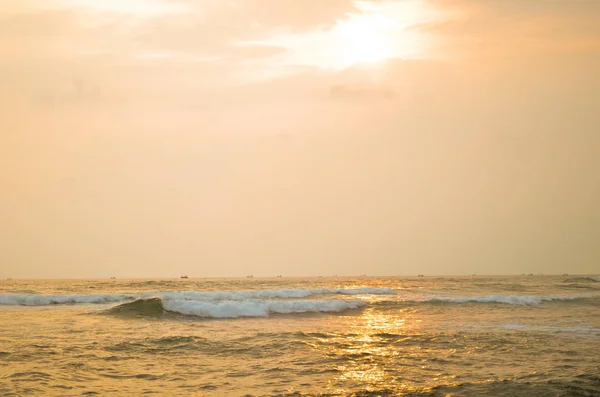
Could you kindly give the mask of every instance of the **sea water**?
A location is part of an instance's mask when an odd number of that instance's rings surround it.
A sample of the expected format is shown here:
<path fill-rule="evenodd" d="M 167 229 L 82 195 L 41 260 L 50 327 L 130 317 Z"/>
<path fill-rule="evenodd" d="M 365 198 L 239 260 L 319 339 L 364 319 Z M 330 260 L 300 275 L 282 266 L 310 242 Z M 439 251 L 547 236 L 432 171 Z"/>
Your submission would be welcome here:
<path fill-rule="evenodd" d="M 133 280 L 0 280 L 0 396 L 139 396 L 483 396 L 600 396 L 600 278 L 596 276 L 566 276 L 350 278 L 281 278 Z"/>

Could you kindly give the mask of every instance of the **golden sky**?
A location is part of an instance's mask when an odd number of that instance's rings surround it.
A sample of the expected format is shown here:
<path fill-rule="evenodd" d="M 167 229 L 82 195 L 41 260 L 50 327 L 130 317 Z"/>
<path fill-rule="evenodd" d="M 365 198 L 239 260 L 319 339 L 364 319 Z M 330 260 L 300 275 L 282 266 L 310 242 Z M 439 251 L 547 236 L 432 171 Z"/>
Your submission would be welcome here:
<path fill-rule="evenodd" d="M 600 50 L 600 1 L 586 0 L 325 0 L 19 0 L 0 4 L 0 277 L 124 277 L 199 276 L 374 274 L 386 275 L 500 273 L 600 273 Z"/>

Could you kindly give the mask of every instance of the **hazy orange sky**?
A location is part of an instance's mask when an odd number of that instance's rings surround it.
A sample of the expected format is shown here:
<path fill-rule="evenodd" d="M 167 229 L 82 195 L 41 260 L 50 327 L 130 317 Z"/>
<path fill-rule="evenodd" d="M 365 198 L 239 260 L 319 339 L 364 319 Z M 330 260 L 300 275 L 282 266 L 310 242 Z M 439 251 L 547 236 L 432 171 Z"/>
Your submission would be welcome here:
<path fill-rule="evenodd" d="M 600 0 L 398 0 L 392 1 L 304 0 L 18 0 L 0 4 L 0 277 L 129 277 L 323 275 L 387 275 L 501 273 L 600 273 Z"/>

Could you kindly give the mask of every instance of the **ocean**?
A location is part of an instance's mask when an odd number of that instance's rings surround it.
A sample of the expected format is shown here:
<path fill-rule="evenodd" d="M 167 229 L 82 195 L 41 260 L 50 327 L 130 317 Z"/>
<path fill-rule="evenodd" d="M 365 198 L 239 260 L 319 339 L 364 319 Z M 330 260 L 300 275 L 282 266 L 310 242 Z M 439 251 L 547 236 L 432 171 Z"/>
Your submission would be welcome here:
<path fill-rule="evenodd" d="M 600 276 L 572 276 L 373 277 L 200 279 L 10 280 L 0 280 L 0 396 L 336 396 L 600 396 Z"/>

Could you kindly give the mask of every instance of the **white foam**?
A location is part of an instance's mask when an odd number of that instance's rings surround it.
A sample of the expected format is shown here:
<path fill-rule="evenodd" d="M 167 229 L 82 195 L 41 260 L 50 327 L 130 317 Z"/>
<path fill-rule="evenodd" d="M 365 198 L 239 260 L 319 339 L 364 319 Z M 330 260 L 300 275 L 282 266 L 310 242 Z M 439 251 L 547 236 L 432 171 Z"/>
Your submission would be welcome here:
<path fill-rule="evenodd" d="M 435 298 L 430 299 L 430 301 L 438 301 L 456 303 L 478 302 L 483 303 L 497 303 L 517 305 L 537 306 L 543 302 L 554 301 L 561 301 L 579 299 L 579 297 L 559 296 L 552 297 L 532 296 L 502 295 L 490 295 L 492 296 L 469 297 L 457 297 L 453 298 L 449 297 Z"/>
<path fill-rule="evenodd" d="M 194 292 L 193 291 L 185 292 L 167 292 L 155 294 L 166 299 L 177 299 L 206 301 L 223 300 L 269 299 L 302 298 L 317 295 L 386 295 L 395 294 L 394 290 L 390 288 L 358 288 L 354 289 L 295 289 L 273 290 L 235 291 Z"/>
<path fill-rule="evenodd" d="M 316 312 L 338 312 L 351 309 L 355 309 L 367 304 L 360 300 L 314 300 L 280 301 L 251 299 L 253 300 L 233 301 L 229 300 L 212 302 L 206 301 L 174 300 L 169 300 L 162 302 L 165 310 L 182 314 L 189 315 L 212 318 L 264 317 L 274 313 L 282 314 Z"/>
<path fill-rule="evenodd" d="M 11 305 L 40 306 L 56 304 L 97 304 L 118 302 L 143 298 L 158 297 L 168 300 L 213 301 L 227 300 L 232 301 L 242 301 L 250 299 L 284 299 L 303 298 L 316 295 L 352 295 L 395 294 L 395 290 L 388 288 L 358 288 L 356 289 L 295 289 L 273 290 L 235 291 L 220 291 L 198 292 L 193 291 L 181 292 L 164 292 L 129 294 L 68 295 L 58 295 L 14 294 L 0 295 L 0 305 Z"/>
<path fill-rule="evenodd" d="M 245 291 L 225 291 L 203 292 L 188 291 L 184 292 L 165 292 L 156 294 L 166 299 L 185 300 L 206 301 L 229 300 L 265 299 L 284 298 L 302 298 L 313 295 L 312 291 L 299 289 L 289 289 L 285 290 L 267 290 Z"/>
<path fill-rule="evenodd" d="M 78 303 L 93 304 L 99 304 L 117 302 L 136 299 L 139 296 L 132 294 L 107 294 L 85 295 L 38 295 L 34 294 L 28 295 L 23 295 L 9 294 L 7 295 L 0 295 L 0 305 L 12 305 L 35 306 L 40 306 L 58 304 L 74 304 Z"/>

